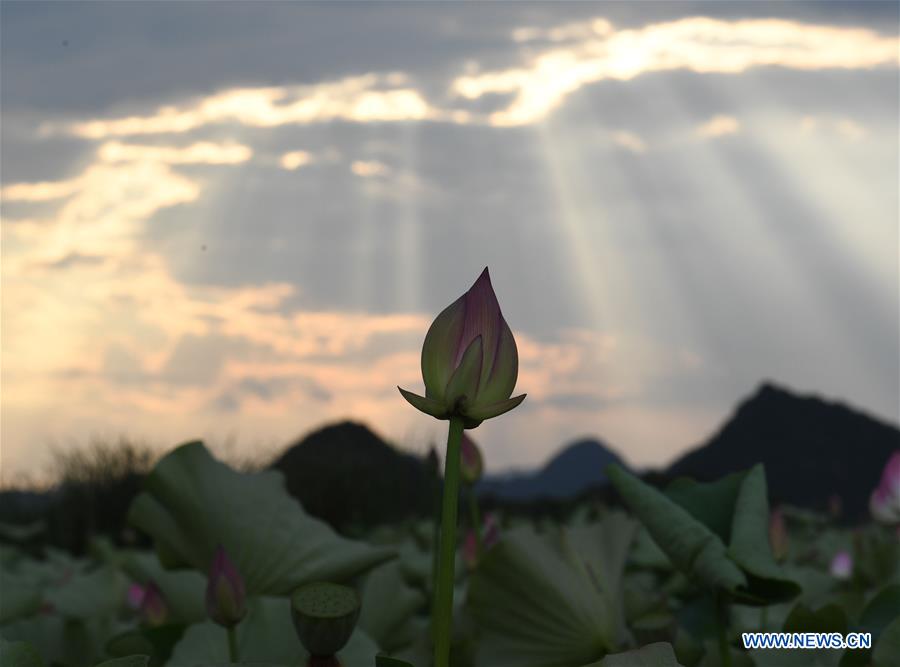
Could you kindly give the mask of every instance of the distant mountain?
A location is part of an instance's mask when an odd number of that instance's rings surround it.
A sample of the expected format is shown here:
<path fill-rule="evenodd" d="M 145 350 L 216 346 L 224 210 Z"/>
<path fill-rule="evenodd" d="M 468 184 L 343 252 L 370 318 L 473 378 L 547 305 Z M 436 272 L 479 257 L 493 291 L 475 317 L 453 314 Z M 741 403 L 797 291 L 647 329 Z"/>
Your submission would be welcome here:
<path fill-rule="evenodd" d="M 666 472 L 666 477 L 687 476 L 702 480 L 711 480 L 758 463 L 765 464 L 770 497 L 774 503 L 785 502 L 805 507 L 824 509 L 832 496 L 840 497 L 844 515 L 852 520 L 866 517 L 869 495 L 878 482 L 884 464 L 892 453 L 900 448 L 900 431 L 896 426 L 877 420 L 840 403 L 830 402 L 814 396 L 800 396 L 766 382 L 752 397 L 740 404 L 735 413 L 708 442 L 675 461 Z"/>
<path fill-rule="evenodd" d="M 285 451 L 271 466 L 285 473 L 288 492 L 298 499 L 307 511 L 336 527 L 345 527 L 355 523 L 367 525 L 398 520 L 408 515 L 427 512 L 433 497 L 433 479 L 426 469 L 423 460 L 394 448 L 362 424 L 347 421 L 327 426 L 308 435 Z"/>
<path fill-rule="evenodd" d="M 530 501 L 542 498 L 561 500 L 571 499 L 590 488 L 605 483 L 606 479 L 603 471 L 609 463 L 622 463 L 621 459 L 604 444 L 594 439 L 584 439 L 567 446 L 557 454 L 541 469 L 533 472 L 508 475 L 486 476 L 477 487 L 478 494 L 485 497 L 491 496 L 499 500 L 514 501 Z"/>

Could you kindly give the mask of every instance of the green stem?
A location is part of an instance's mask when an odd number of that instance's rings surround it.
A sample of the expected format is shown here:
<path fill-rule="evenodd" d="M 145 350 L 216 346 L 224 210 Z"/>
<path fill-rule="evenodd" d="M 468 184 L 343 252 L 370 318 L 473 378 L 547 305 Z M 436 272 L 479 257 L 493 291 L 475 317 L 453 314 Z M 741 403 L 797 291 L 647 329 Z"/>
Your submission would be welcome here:
<path fill-rule="evenodd" d="M 433 509 L 434 519 L 433 532 L 432 561 L 430 598 L 430 606 L 431 636 L 433 641 L 436 631 L 436 598 L 438 565 L 440 549 L 441 513 L 442 491 L 439 476 L 436 476 L 434 482 L 434 494 Z"/>
<path fill-rule="evenodd" d="M 227 630 L 229 657 L 231 663 L 237 662 L 238 655 L 237 650 L 236 626 L 228 626 Z"/>
<path fill-rule="evenodd" d="M 718 634 L 718 641 L 722 667 L 731 667 L 731 655 L 729 646 L 727 633 L 728 627 L 728 607 L 724 595 L 715 592 L 716 623 Z"/>
<path fill-rule="evenodd" d="M 768 622 L 768 607 L 764 605 L 761 609 L 761 626 L 760 631 L 765 633 Z"/>
<path fill-rule="evenodd" d="M 435 608 L 435 654 L 434 667 L 449 667 L 450 648 L 452 629 L 453 597 L 455 566 L 460 457 L 460 450 L 463 431 L 463 424 L 460 418 L 454 417 L 450 420 L 444 478 L 443 501 L 441 524 L 441 533 Z"/>
<path fill-rule="evenodd" d="M 476 539 L 476 563 L 479 561 L 484 550 L 483 541 L 481 531 L 481 524 L 477 498 L 473 487 L 469 486 L 468 498 L 471 526 Z"/>

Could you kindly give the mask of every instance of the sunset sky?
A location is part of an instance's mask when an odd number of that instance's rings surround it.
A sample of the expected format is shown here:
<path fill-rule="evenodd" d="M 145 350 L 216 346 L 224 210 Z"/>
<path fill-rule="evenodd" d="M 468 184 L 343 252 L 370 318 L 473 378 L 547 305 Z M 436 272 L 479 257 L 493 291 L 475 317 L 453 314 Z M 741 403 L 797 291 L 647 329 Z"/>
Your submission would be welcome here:
<path fill-rule="evenodd" d="M 537 465 L 574 437 L 597 435 L 638 466 L 664 464 L 707 437 L 764 379 L 845 402 L 893 424 L 900 409 L 900 304 L 898 264 L 898 58 L 898 3 L 300 3 L 2 2 L 2 154 L 2 485 L 42 476 L 55 449 L 126 435 L 162 448 L 199 437 L 241 456 L 267 457 L 313 427 L 352 417 L 414 452 L 445 436 L 446 426 L 412 409 L 395 386 L 422 393 L 419 348 L 433 316 L 467 289 L 486 265 L 519 348 L 521 407 L 474 430 L 491 471 Z"/>

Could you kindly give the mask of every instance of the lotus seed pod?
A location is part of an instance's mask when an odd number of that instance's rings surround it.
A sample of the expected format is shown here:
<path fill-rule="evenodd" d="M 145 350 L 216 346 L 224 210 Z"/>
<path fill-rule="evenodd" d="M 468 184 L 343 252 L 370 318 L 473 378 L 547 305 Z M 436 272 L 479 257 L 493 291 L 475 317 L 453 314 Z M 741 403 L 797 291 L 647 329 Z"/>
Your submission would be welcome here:
<path fill-rule="evenodd" d="M 332 657 L 345 646 L 353 632 L 360 613 L 360 600 L 355 590 L 347 586 L 326 582 L 315 582 L 300 587 L 291 595 L 291 609 L 294 626 L 301 643 L 312 656 L 309 665 L 339 665 L 335 662 L 322 662 L 323 658 Z"/>

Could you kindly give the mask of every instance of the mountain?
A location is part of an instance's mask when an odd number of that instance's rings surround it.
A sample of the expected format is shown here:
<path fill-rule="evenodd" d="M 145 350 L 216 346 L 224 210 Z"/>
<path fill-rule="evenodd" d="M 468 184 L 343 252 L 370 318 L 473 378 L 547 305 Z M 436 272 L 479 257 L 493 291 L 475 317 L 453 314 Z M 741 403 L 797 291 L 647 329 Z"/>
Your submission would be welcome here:
<path fill-rule="evenodd" d="M 604 467 L 610 463 L 622 463 L 619 457 L 600 441 L 593 439 L 584 439 L 567 446 L 557 454 L 541 469 L 534 472 L 507 475 L 487 476 L 477 486 L 478 494 L 486 497 L 491 496 L 499 500 L 518 501 L 528 501 L 544 498 L 563 500 L 573 498 L 593 486 L 601 485 L 605 482 Z"/>
<path fill-rule="evenodd" d="M 321 428 L 289 447 L 271 466 L 285 474 L 288 492 L 299 500 L 307 512 L 326 521 L 335 527 L 346 527 L 354 523 L 372 524 L 395 521 L 410 515 L 429 511 L 433 495 L 433 479 L 421 459 L 395 449 L 362 424 L 346 421 Z"/>
<path fill-rule="evenodd" d="M 810 508 L 827 508 L 833 496 L 840 497 L 843 515 L 854 520 L 867 517 L 868 499 L 889 456 L 900 447 L 900 429 L 863 414 L 841 403 L 827 401 L 815 396 L 800 396 L 770 383 L 764 383 L 754 395 L 739 405 L 735 413 L 709 441 L 675 461 L 666 472 L 666 477 L 687 476 L 700 480 L 711 480 L 762 462 L 765 466 L 770 496 L 773 504 L 784 502 Z"/>

